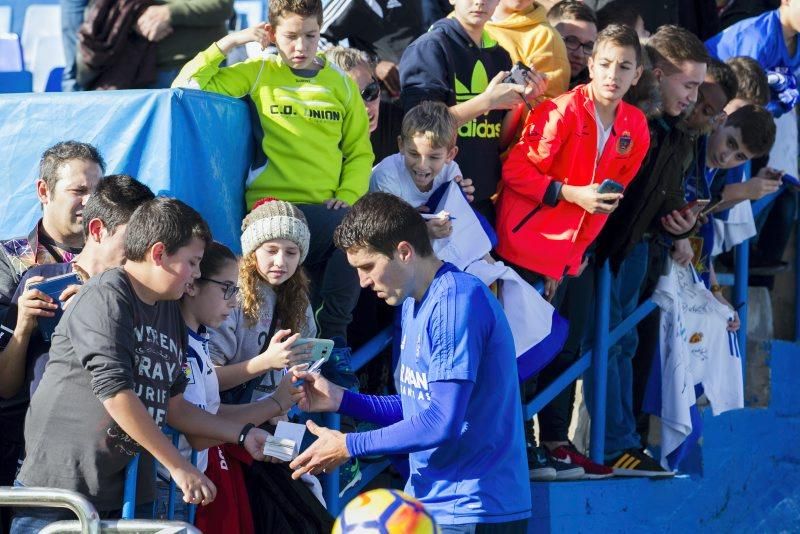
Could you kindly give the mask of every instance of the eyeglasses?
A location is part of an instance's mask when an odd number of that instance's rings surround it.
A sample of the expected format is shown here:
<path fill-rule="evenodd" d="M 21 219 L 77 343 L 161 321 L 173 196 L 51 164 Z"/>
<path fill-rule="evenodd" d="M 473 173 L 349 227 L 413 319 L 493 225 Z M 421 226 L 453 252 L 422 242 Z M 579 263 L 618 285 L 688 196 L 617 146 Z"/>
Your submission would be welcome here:
<path fill-rule="evenodd" d="M 223 296 L 224 300 L 229 300 L 239 292 L 240 287 L 235 284 L 231 282 L 223 282 L 208 278 L 202 277 L 198 279 L 202 281 L 211 282 L 220 285 L 223 289 Z"/>
<path fill-rule="evenodd" d="M 595 43 L 593 41 L 585 42 L 581 42 L 577 37 L 573 36 L 565 36 L 563 40 L 567 49 L 571 51 L 577 51 L 580 47 L 585 55 L 589 56 L 592 54 Z"/>
<path fill-rule="evenodd" d="M 371 102 L 378 98 L 381 91 L 379 82 L 373 77 L 372 80 L 360 93 L 362 98 L 365 102 Z"/>

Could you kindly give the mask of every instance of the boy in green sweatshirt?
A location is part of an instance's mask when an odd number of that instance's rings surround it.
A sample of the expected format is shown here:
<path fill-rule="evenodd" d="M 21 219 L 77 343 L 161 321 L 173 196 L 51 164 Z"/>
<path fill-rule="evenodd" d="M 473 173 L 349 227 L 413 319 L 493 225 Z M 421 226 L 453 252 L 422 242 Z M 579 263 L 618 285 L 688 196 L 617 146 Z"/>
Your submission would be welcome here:
<path fill-rule="evenodd" d="M 332 244 L 332 233 L 350 206 L 367 191 L 373 161 L 366 110 L 355 82 L 316 53 L 322 20 L 322 4 L 320 0 L 271 0 L 269 7 L 269 22 L 228 35 L 201 52 L 183 68 L 173 86 L 188 86 L 236 97 L 249 95 L 256 107 L 264 134 L 261 146 L 269 162 L 262 171 L 248 180 L 246 198 L 248 209 L 261 198 L 272 197 L 294 203 L 303 211 L 313 236 L 305 265 L 309 269 L 313 284 L 312 297 L 321 336 L 346 338 L 346 330 L 359 293 L 358 277 L 342 253 Z M 227 67 L 219 67 L 230 51 L 249 42 L 259 42 L 263 48 L 274 42 L 279 54 L 250 60 Z"/>

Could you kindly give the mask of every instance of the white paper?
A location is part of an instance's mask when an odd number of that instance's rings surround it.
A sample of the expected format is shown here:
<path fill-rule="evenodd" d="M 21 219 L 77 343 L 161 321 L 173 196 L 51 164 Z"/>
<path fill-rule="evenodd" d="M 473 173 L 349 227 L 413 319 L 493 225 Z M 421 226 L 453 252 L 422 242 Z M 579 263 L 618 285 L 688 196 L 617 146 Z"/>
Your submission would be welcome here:
<path fill-rule="evenodd" d="M 491 251 L 491 243 L 477 218 L 455 182 L 451 182 L 437 207 L 437 212 L 445 211 L 455 218 L 452 222 L 453 231 L 450 237 L 432 240 L 433 249 L 439 259 L 452 263 L 462 271 L 473 262 L 482 258 Z"/>
<path fill-rule="evenodd" d="M 295 444 L 293 453 L 295 457 L 299 453 L 299 449 L 302 443 L 306 428 L 305 425 L 293 423 L 285 421 L 279 421 L 276 428 L 275 435 L 276 438 L 287 439 L 292 440 Z"/>

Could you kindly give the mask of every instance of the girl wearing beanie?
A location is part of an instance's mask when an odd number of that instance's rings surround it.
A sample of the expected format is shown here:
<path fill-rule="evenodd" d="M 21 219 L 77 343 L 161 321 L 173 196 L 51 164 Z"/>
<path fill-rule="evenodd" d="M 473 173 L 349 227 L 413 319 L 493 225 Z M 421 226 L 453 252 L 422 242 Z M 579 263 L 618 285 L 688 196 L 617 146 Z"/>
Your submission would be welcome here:
<path fill-rule="evenodd" d="M 211 357 L 216 365 L 221 391 L 227 391 L 223 398 L 227 401 L 240 403 L 260 400 L 272 394 L 280 382 L 284 369 L 291 367 L 294 363 L 308 358 L 311 347 L 307 345 L 293 346 L 297 338 L 314 338 L 317 332 L 309 301 L 309 282 L 301 264 L 308 253 L 310 233 L 303 213 L 291 203 L 269 198 L 258 202 L 243 221 L 241 241 L 243 257 L 239 270 L 240 304 L 211 336 Z"/>

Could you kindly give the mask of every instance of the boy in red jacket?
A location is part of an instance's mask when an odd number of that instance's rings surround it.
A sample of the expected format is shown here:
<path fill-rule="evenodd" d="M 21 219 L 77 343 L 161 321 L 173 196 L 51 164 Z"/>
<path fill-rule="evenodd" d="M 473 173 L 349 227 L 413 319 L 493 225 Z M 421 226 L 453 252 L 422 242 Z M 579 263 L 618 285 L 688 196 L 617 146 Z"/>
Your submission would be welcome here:
<path fill-rule="evenodd" d="M 501 192 L 498 200 L 497 251 L 503 258 L 529 272 L 529 277 L 546 279 L 546 296 L 550 299 L 563 275 L 577 275 L 586 249 L 597 235 L 610 214 L 617 206 L 622 193 L 598 193 L 599 185 L 607 178 L 626 186 L 636 174 L 649 146 L 649 134 L 646 119 L 642 112 L 621 100 L 629 88 L 637 82 L 642 72 L 640 46 L 635 31 L 625 26 L 611 25 L 599 34 L 589 65 L 591 82 L 540 105 L 531 113 L 520 141 L 513 149 L 503 167 Z"/>
<path fill-rule="evenodd" d="M 564 286 L 556 297 L 556 290 L 565 275 L 578 276 L 582 270 L 584 254 L 622 198 L 622 193 L 602 193 L 597 191 L 604 180 L 609 179 L 624 187 L 635 177 L 649 146 L 649 132 L 645 116 L 637 108 L 622 101 L 629 88 L 637 82 L 642 72 L 640 43 L 633 28 L 611 24 L 599 34 L 588 64 L 591 82 L 537 106 L 529 116 L 520 141 L 512 150 L 503 167 L 497 222 L 498 245 L 495 250 L 503 259 L 512 264 L 529 283 L 544 282 L 546 296 L 558 307 Z M 529 458 L 531 477 L 537 480 L 547 479 L 599 478 L 611 475 L 611 469 L 595 464 L 571 449 L 569 470 L 549 460 L 563 456 L 543 449 L 532 449 Z M 563 440 L 544 436 L 547 416 L 544 412 L 539 416 L 543 426 L 542 440 L 559 444 Z M 526 402 L 535 390 L 535 384 L 526 385 Z M 572 407 L 567 397 L 558 413 Z"/>

